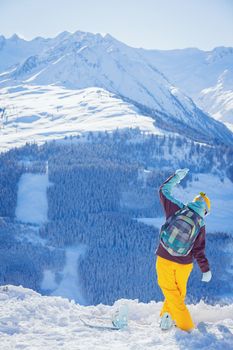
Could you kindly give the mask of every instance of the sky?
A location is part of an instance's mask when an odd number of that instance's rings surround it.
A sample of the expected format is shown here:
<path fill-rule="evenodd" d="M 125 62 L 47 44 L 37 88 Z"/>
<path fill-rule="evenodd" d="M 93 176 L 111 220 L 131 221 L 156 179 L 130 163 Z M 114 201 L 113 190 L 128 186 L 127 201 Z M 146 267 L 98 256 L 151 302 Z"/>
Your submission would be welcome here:
<path fill-rule="evenodd" d="M 191 47 L 195 47 L 205 50 L 210 50 L 218 46 L 233 46 L 233 0 L 0 0 L 0 34 L 9 37 L 15 33 L 28 40 L 38 36 L 53 37 L 64 31 L 74 32 L 78 30 L 104 34 L 107 33 L 131 46 L 153 49 L 171 49 Z"/>

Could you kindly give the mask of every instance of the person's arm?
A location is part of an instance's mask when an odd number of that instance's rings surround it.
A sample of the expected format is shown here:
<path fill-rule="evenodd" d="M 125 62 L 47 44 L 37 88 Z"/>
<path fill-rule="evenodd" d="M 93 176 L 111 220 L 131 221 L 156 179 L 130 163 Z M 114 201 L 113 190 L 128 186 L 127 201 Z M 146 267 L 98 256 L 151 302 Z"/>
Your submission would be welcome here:
<path fill-rule="evenodd" d="M 193 255 L 197 262 L 203 274 L 209 271 L 210 271 L 209 263 L 208 260 L 205 255 L 205 226 L 202 226 L 196 240 L 195 241 L 192 251 Z"/>
<path fill-rule="evenodd" d="M 161 185 L 159 190 L 160 200 L 163 206 L 165 213 L 166 219 L 172 215 L 180 209 L 184 207 L 184 204 L 178 200 L 172 195 L 172 191 L 175 186 L 185 177 L 188 171 L 188 169 L 179 169 L 172 175 Z"/>

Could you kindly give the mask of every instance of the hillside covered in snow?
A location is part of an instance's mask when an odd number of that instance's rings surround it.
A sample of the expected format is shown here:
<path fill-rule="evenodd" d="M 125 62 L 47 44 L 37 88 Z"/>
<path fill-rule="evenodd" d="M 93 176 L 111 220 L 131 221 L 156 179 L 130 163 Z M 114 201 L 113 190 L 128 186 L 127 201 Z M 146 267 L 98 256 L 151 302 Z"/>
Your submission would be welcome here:
<path fill-rule="evenodd" d="M 191 350 L 202 349 L 220 350 L 219 349 L 231 350 L 233 342 L 233 306 L 209 306 L 202 302 L 198 304 L 189 306 L 197 327 L 190 335 L 176 328 L 167 333 L 160 331 L 158 315 L 162 304 L 153 302 L 146 304 L 140 303 L 136 300 L 121 299 L 111 306 L 103 305 L 85 307 L 59 297 L 49 297 L 43 296 L 31 290 L 8 285 L 0 287 L 0 328 L 1 348 L 5 350 L 24 349 L 36 350 L 53 349 L 86 350 L 92 349 L 99 350 L 120 349 L 124 350 L 135 349 L 141 350 L 150 349 L 171 349 L 176 350 L 187 349 Z M 115 313 L 123 304 L 128 310 L 128 327 L 121 330 L 107 330 L 96 327 L 90 328 L 82 323 L 81 319 L 97 324 L 111 325 L 111 319 Z"/>
<path fill-rule="evenodd" d="M 7 103 L 8 107 L 4 114 L 4 119 L 2 127 L 0 131 L 1 135 L 1 139 L 0 150 L 6 150 L 15 146 L 21 146 L 30 141 L 36 142 L 40 144 L 56 139 L 78 135 L 86 135 L 90 132 L 101 132 L 104 130 L 111 133 L 116 129 L 138 128 L 144 132 L 160 135 L 168 133 L 157 127 L 152 116 L 143 115 L 136 107 L 103 89 L 94 87 L 85 89 L 77 90 L 68 89 L 60 86 L 54 86 L 50 85 L 45 87 L 41 86 L 30 86 L 11 88 L 9 95 L 9 90 L 5 88 L 1 89 L 0 98 L 0 103 Z"/>

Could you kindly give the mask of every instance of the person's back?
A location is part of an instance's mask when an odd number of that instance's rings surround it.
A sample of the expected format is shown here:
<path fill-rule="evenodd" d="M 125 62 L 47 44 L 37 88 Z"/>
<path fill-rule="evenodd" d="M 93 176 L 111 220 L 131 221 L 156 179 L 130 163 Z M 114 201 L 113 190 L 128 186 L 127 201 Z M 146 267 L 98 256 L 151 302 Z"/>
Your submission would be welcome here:
<path fill-rule="evenodd" d="M 211 274 L 208 261 L 205 255 L 205 229 L 204 218 L 210 209 L 210 202 L 207 196 L 202 192 L 191 202 L 185 205 L 172 196 L 172 189 L 188 174 L 188 169 L 179 169 L 162 184 L 159 191 L 160 199 L 164 209 L 166 219 L 169 223 L 181 209 L 188 208 L 194 216 L 199 218 L 198 225 L 196 223 L 195 239 L 191 243 L 191 247 L 187 254 L 177 254 L 172 247 L 172 243 L 169 247 L 161 239 L 158 248 L 156 252 L 157 256 L 156 267 L 158 278 L 158 283 L 164 295 L 165 299 L 160 315 L 162 317 L 161 322 L 161 328 L 166 330 L 165 324 L 171 325 L 173 320 L 179 328 L 189 331 L 195 327 L 185 303 L 187 281 L 193 267 L 193 260 L 195 258 L 203 274 L 203 281 L 208 282 L 211 278 Z M 173 233 L 172 241 L 176 239 L 178 245 L 182 246 L 182 235 L 185 225 L 179 224 L 172 230 L 167 230 L 167 235 Z M 168 226 L 162 226 L 162 230 Z M 168 322 L 169 316 L 171 320 Z"/>

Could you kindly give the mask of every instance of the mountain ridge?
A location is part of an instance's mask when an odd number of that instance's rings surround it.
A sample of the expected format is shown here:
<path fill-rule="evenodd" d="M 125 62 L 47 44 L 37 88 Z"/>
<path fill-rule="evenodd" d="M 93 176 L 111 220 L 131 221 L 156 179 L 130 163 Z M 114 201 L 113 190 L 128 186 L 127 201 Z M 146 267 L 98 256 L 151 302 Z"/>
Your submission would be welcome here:
<path fill-rule="evenodd" d="M 30 55 L 10 71 L 0 74 L 0 86 L 10 89 L 15 86 L 22 86 L 23 90 L 26 85 L 41 86 L 57 85 L 70 89 L 77 90 L 94 87 L 101 88 L 129 101 L 137 106 L 145 106 L 139 111 L 143 114 L 145 109 L 152 112 L 150 116 L 157 122 L 162 121 L 161 125 L 168 125 L 169 129 L 182 134 L 187 134 L 196 140 L 212 143 L 216 141 L 229 144 L 233 143 L 233 134 L 220 123 L 211 118 L 198 108 L 193 101 L 178 88 L 171 84 L 164 74 L 157 69 L 153 62 L 148 62 L 137 49 L 132 48 L 108 35 L 95 34 L 77 31 L 73 35 L 66 32 L 61 33 L 53 39 L 36 39 L 40 43 L 36 46 L 34 38 L 33 45 L 30 50 Z M 9 41 L 22 41 L 15 37 Z M 36 53 L 31 55 L 35 48 Z M 44 49 L 40 50 L 43 45 Z"/>
<path fill-rule="evenodd" d="M 140 52 L 146 60 L 155 64 L 169 79 L 172 82 L 193 99 L 196 104 L 203 110 L 210 115 L 223 123 L 233 130 L 233 120 L 232 116 L 233 108 L 233 80 L 230 78 L 233 73 L 233 47 L 217 47 L 210 51 L 205 51 L 197 49 L 192 49 L 170 50 L 165 51 L 159 50 L 141 50 Z M 219 87 L 219 80 L 221 80 L 221 90 Z M 225 74 L 225 80 L 223 78 Z"/>

